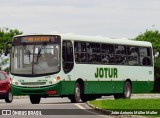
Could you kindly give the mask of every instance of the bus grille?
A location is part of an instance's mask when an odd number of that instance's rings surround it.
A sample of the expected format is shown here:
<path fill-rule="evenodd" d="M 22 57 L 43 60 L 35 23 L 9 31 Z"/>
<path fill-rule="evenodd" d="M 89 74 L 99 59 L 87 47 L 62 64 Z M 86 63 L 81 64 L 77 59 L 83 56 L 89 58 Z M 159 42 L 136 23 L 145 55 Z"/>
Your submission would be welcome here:
<path fill-rule="evenodd" d="M 45 85 L 47 83 L 45 82 L 25 82 L 20 84 L 24 85 Z"/>

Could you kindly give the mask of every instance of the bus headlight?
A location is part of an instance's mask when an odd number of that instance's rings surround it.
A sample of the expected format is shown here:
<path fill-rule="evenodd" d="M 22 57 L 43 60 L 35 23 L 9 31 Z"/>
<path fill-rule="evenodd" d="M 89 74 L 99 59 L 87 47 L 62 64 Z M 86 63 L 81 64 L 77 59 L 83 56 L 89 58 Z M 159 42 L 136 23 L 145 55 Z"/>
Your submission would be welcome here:
<path fill-rule="evenodd" d="M 14 85 L 18 85 L 18 81 L 17 83 L 13 78 L 11 81 L 11 83 Z"/>
<path fill-rule="evenodd" d="M 54 78 L 53 81 L 55 84 L 57 81 L 57 79 Z"/>
<path fill-rule="evenodd" d="M 60 80 L 60 76 L 56 76 L 58 77 L 54 77 L 52 81 L 54 82 L 52 83 L 56 83 Z"/>

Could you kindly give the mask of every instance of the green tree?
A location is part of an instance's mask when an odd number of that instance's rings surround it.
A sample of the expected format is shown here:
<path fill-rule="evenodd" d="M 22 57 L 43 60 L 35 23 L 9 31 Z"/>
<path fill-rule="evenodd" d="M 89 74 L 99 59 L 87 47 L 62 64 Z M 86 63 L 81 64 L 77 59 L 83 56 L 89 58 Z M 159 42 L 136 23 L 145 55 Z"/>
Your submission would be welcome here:
<path fill-rule="evenodd" d="M 160 55 L 160 32 L 157 30 L 147 30 L 142 34 L 138 35 L 135 39 L 136 40 L 143 41 L 147 41 L 152 43 L 153 49 L 154 54 L 156 54 L 158 51 Z"/>
<path fill-rule="evenodd" d="M 23 33 L 24 32 L 17 30 L 19 29 L 12 29 L 6 28 L 2 27 L 4 28 L 0 28 L 0 54 L 1 54 L 5 47 L 5 43 L 12 40 L 13 36 L 18 35 Z"/>

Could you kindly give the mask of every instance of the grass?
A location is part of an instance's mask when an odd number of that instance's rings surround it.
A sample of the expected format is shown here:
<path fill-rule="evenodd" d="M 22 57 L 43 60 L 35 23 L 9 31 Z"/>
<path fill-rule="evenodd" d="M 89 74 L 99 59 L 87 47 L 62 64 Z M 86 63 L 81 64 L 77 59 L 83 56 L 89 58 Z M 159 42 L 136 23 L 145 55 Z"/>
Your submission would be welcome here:
<path fill-rule="evenodd" d="M 122 110 L 122 112 L 128 112 L 128 115 L 140 115 L 144 116 L 153 117 L 153 116 L 157 118 L 158 117 L 160 117 L 160 99 L 130 99 L 132 100 L 126 99 L 120 99 L 116 100 L 99 100 L 89 101 L 89 105 L 90 104 L 92 105 L 108 111 L 112 111 L 111 112 L 112 115 L 112 112 L 117 111 L 120 115 Z M 150 111 L 149 112 L 149 113 L 146 112 Z M 137 111 L 139 112 L 134 112 Z M 115 114 L 114 112 L 113 114 Z"/>
<path fill-rule="evenodd" d="M 124 99 L 120 99 L 116 100 L 98 100 L 90 101 L 89 103 L 100 108 L 108 110 L 106 109 L 150 109 L 148 110 L 153 109 L 159 109 L 160 111 L 160 99 L 130 99 L 132 100 Z"/>

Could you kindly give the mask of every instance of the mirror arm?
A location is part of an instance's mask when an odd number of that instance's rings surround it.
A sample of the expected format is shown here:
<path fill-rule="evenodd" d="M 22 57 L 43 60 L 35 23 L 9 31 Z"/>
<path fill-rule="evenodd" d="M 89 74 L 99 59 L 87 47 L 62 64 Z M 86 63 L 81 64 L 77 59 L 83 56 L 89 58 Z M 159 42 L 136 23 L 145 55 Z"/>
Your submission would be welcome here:
<path fill-rule="evenodd" d="M 9 44 L 12 45 L 12 42 L 7 42 L 5 46 L 5 56 L 7 56 L 9 52 L 8 44 L 9 46 Z"/>

